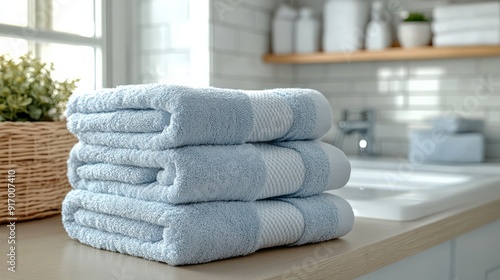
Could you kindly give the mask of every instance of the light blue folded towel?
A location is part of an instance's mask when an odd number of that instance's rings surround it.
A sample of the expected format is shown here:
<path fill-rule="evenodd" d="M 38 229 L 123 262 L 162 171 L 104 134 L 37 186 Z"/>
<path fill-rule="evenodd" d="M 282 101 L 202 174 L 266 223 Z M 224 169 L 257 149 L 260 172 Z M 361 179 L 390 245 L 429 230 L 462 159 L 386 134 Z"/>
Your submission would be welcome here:
<path fill-rule="evenodd" d="M 445 116 L 439 117 L 433 119 L 432 125 L 434 130 L 439 130 L 451 133 L 478 132 L 482 132 L 484 125 L 483 120 L 477 119 L 469 119 L 458 116 Z"/>
<path fill-rule="evenodd" d="M 485 143 L 484 136 L 479 133 L 469 133 L 443 134 L 442 131 L 424 130 L 416 130 L 410 131 L 409 154 L 409 160 L 414 163 L 431 162 L 462 163 L 475 163 L 484 161 L 485 152 Z"/>
<path fill-rule="evenodd" d="M 241 144 L 247 142 L 257 142 L 319 139 L 331 128 L 332 114 L 328 101 L 321 93 L 310 89 L 278 89 L 258 91 L 249 91 L 213 88 L 193 88 L 185 86 L 160 84 L 123 86 L 113 89 L 100 90 L 91 94 L 76 94 L 71 97 L 67 107 L 68 129 L 82 141 L 90 144 L 103 145 L 115 147 L 160 150 L 184 146 L 210 144 L 218 145 Z"/>
<path fill-rule="evenodd" d="M 295 198 L 246 202 L 213 202 L 179 205 L 172 205 L 163 203 L 144 201 L 112 195 L 98 194 L 80 190 L 73 190 L 66 197 L 63 203 L 62 218 L 63 224 L 70 237 L 93 247 L 127 254 L 174 265 L 197 264 L 225 258 L 246 255 L 262 248 L 284 245 L 298 245 L 332 239 L 345 235 L 352 229 L 354 218 L 352 208 L 344 199 L 330 194 L 324 194 L 303 198 Z"/>
<path fill-rule="evenodd" d="M 343 187 L 349 179 L 351 170 L 349 161 L 343 152 L 334 146 L 318 141 L 292 141 L 267 144 L 250 144 L 219 146 L 190 146 L 160 151 L 123 149 L 77 143 L 72 150 L 68 162 L 68 178 L 74 188 L 88 190 L 92 192 L 114 194 L 139 199 L 177 204 L 195 202 L 231 200 L 249 201 L 278 196 L 300 197 L 314 195 L 324 191 Z"/>

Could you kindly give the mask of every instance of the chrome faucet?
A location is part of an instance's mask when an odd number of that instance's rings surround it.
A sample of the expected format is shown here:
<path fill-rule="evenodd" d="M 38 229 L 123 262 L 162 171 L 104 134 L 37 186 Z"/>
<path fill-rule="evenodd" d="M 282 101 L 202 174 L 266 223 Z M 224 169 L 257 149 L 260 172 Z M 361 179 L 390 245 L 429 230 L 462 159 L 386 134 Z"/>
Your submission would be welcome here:
<path fill-rule="evenodd" d="M 359 133 L 359 137 L 358 148 L 360 154 L 369 155 L 374 155 L 374 131 L 375 115 L 375 111 L 371 109 L 367 109 L 360 111 L 354 111 L 344 110 L 342 114 L 342 120 L 338 124 L 339 130 L 335 136 L 333 144 L 341 149 L 345 135 L 349 135 L 356 132 Z M 354 119 L 351 119 L 353 115 L 358 117 Z"/>

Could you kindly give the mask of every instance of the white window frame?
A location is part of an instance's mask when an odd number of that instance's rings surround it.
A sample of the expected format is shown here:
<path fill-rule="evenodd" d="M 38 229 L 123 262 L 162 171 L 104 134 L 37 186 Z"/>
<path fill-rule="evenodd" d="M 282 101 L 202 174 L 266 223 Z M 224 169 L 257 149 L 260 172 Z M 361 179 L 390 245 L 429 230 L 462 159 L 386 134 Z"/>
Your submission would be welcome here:
<path fill-rule="evenodd" d="M 136 52 L 139 44 L 137 17 L 134 12 L 134 3 L 138 0 L 101 0 L 104 2 L 103 11 L 103 37 L 106 38 L 105 43 L 104 62 L 103 69 L 106 83 L 102 83 L 107 87 L 112 87 L 118 85 L 131 84 L 140 82 L 139 70 L 137 71 L 139 65 L 138 56 Z"/>
<path fill-rule="evenodd" d="M 111 87 L 120 84 L 132 83 L 137 79 L 131 71 L 133 65 L 137 64 L 134 53 L 135 44 L 135 20 L 132 14 L 132 0 L 94 0 L 94 18 L 95 24 L 94 37 L 86 37 L 74 34 L 48 30 L 38 29 L 28 26 L 19 26 L 4 24 L 0 24 L 0 36 L 23 39 L 29 42 L 52 43 L 57 43 L 82 46 L 88 46 L 93 48 L 95 56 L 94 71 L 95 87 Z M 33 5 L 32 1 L 29 5 Z"/>

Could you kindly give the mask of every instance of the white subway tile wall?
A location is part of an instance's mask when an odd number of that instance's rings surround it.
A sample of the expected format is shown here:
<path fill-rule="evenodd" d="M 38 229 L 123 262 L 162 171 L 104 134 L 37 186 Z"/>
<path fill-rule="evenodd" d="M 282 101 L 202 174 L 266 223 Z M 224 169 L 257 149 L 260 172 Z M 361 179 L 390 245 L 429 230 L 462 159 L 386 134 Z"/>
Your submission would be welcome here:
<path fill-rule="evenodd" d="M 273 0 L 251 0 L 211 0 L 212 8 L 212 23 L 211 27 L 212 33 L 212 62 L 211 85 L 218 87 L 223 87 L 247 89 L 258 89 L 280 87 L 289 87 L 293 85 L 294 67 L 287 65 L 271 65 L 263 62 L 262 56 L 270 51 L 270 31 L 272 14 L 279 1 Z"/>
<path fill-rule="evenodd" d="M 428 119 L 452 112 L 468 117 L 484 118 L 486 122 L 485 134 L 487 138 L 486 153 L 488 158 L 500 158 L 500 58 L 487 58 L 414 61 L 375 62 L 304 65 L 280 65 L 263 63 L 262 56 L 270 51 L 270 31 L 272 14 L 279 0 L 210 0 L 211 9 L 210 22 L 211 37 L 210 56 L 210 86 L 246 89 L 261 89 L 279 87 L 304 87 L 317 89 L 326 96 L 334 112 L 334 126 L 323 140 L 332 142 L 342 110 L 372 108 L 376 110 L 376 150 L 383 156 L 406 156 L 408 151 L 408 131 L 413 128 L 425 127 L 429 125 Z M 185 5 L 196 0 L 140 1 L 142 18 L 141 24 L 142 38 L 148 41 L 141 44 L 142 69 L 144 81 L 155 80 L 154 74 L 158 72 L 180 77 L 192 68 L 181 66 L 192 58 L 188 49 L 171 40 L 173 31 L 182 25 L 186 26 L 185 13 L 176 14 L 172 19 L 166 20 L 167 16 L 159 14 L 156 2 L 173 2 L 165 5 Z M 349 154 L 357 154 L 356 136 L 350 136 L 345 139 L 342 149 Z M 192 35 L 187 31 L 183 31 L 185 39 Z M 312 0 L 298 2 L 315 4 Z"/>
<path fill-rule="evenodd" d="M 139 11 L 138 31 L 141 40 L 137 55 L 140 67 L 137 82 L 144 83 L 163 82 L 194 85 L 207 86 L 210 80 L 209 41 L 209 4 L 204 0 L 138 0 L 133 1 L 134 9 Z M 205 13 L 200 15 L 200 10 Z"/>
<path fill-rule="evenodd" d="M 343 109 L 374 108 L 377 113 L 375 150 L 384 156 L 406 156 L 408 152 L 408 129 L 425 127 L 429 125 L 429 119 L 449 112 L 454 112 L 466 117 L 475 117 L 484 118 L 486 122 L 487 150 L 487 157 L 500 159 L 500 69 L 500 58 L 462 59 L 419 61 L 376 62 L 299 65 L 282 65 L 264 64 L 261 56 L 269 51 L 269 28 L 264 30 L 252 25 L 258 13 L 266 13 L 271 17 L 273 6 L 260 7 L 252 6 L 249 1 L 243 1 L 226 12 L 220 18 L 215 11 L 213 18 L 213 74 L 212 85 L 224 87 L 250 89 L 260 89 L 278 86 L 315 88 L 326 96 L 334 111 L 334 124 L 339 121 Z M 357 154 L 357 135 L 345 137 L 342 149 L 349 154 Z M 323 141 L 331 142 L 337 132 L 334 125 Z M 242 17 L 242 22 L 237 21 L 238 16 Z"/>
<path fill-rule="evenodd" d="M 487 141 L 486 152 L 488 158 L 500 158 L 500 58 L 491 57 L 487 59 L 464 59 L 394 62 L 346 63 L 340 64 L 295 66 L 297 75 L 298 86 L 314 88 L 323 92 L 328 99 L 334 111 L 340 112 L 345 109 L 358 110 L 364 108 L 372 108 L 376 110 L 376 149 L 382 156 L 406 156 L 408 144 L 408 129 L 428 126 L 430 118 L 453 112 L 465 117 L 482 118 L 486 121 L 485 133 Z M 348 153 L 356 153 L 356 147 L 350 144 L 342 148 Z M 331 141 L 336 131 L 335 127 L 324 140 Z M 341 116 L 335 113 L 335 124 Z M 356 142 L 354 137 L 343 140 Z"/>

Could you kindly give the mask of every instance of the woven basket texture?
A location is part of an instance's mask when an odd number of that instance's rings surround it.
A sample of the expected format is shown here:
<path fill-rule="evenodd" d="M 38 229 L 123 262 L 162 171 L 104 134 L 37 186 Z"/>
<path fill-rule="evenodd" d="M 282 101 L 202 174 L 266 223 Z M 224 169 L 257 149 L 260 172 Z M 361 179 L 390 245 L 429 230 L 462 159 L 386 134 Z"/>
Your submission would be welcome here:
<path fill-rule="evenodd" d="M 20 221 L 46 217 L 59 214 L 61 210 L 61 202 L 71 187 L 67 179 L 67 161 L 70 150 L 78 140 L 67 130 L 65 120 L 55 122 L 0 122 L 0 199 L 2 207 L 0 209 L 0 223 L 5 223 L 10 216 L 7 205 L 8 197 L 8 170 L 15 170 L 15 179 L 14 183 L 15 189 L 15 209 L 14 216 Z"/>

